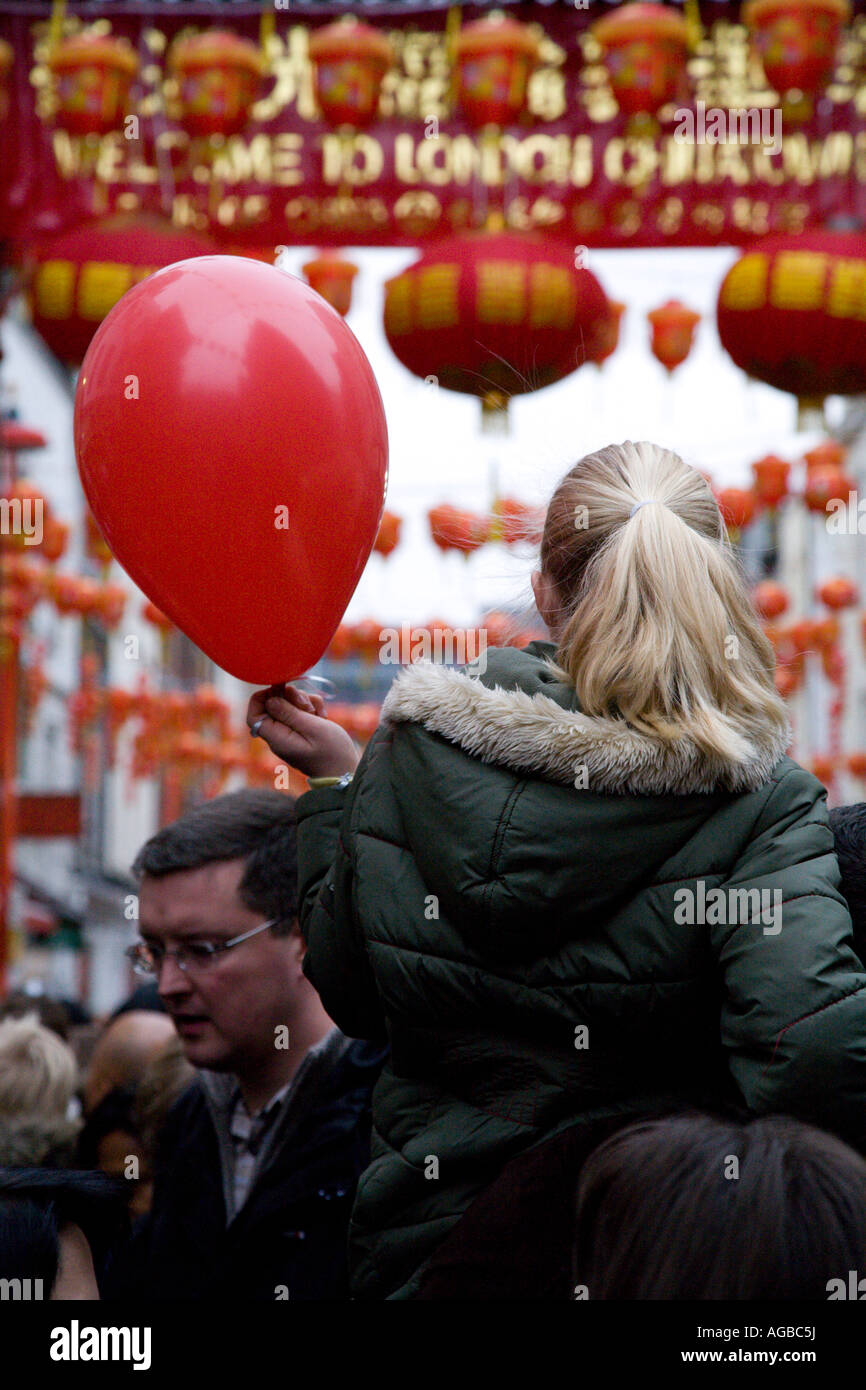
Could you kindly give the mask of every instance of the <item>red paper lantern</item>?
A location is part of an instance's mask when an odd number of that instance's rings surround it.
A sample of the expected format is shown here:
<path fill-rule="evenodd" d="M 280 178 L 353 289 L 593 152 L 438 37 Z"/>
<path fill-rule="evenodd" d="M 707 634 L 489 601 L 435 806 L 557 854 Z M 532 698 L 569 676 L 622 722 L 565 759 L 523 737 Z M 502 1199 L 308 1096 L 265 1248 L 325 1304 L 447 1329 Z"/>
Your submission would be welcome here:
<path fill-rule="evenodd" d="M 835 440 L 829 439 L 820 443 L 803 455 L 808 471 L 823 469 L 838 469 L 843 470 L 848 456 L 848 449 Z"/>
<path fill-rule="evenodd" d="M 507 497 L 498 500 L 493 509 L 494 515 L 498 518 L 504 544 L 511 545 L 524 542 L 537 545 L 541 538 L 545 515 L 544 508 L 535 507 L 512 498 Z"/>
<path fill-rule="evenodd" d="M 455 508 L 447 503 L 429 510 L 428 517 L 432 539 L 437 547 L 444 551 L 455 549 L 467 555 L 478 549 L 489 539 L 490 531 L 489 522 L 475 514 Z"/>
<path fill-rule="evenodd" d="M 54 121 L 60 128 L 77 135 L 101 135 L 120 128 L 128 108 L 130 87 L 139 67 L 135 51 L 126 39 L 86 32 L 60 41 L 49 55 L 48 66 L 53 76 L 56 106 Z"/>
<path fill-rule="evenodd" d="M 368 124 L 377 116 L 382 79 L 394 60 L 394 51 L 388 40 L 375 29 L 347 15 L 340 20 L 327 25 L 313 33 L 309 41 L 309 55 L 312 62 L 316 100 L 326 120 L 332 125 L 347 124 L 359 128 Z"/>
<path fill-rule="evenodd" d="M 807 474 L 803 495 L 808 511 L 825 514 L 829 501 L 841 501 L 847 505 L 849 493 L 857 487 L 853 477 L 838 468 L 829 466 L 810 470 Z"/>
<path fill-rule="evenodd" d="M 757 584 L 752 593 L 753 603 L 757 611 L 762 618 L 771 619 L 786 611 L 789 605 L 789 596 L 784 587 L 772 580 L 764 580 Z"/>
<path fill-rule="evenodd" d="M 834 616 L 822 619 L 814 620 L 809 623 L 809 636 L 807 647 L 812 645 L 820 651 L 825 652 L 835 647 L 839 638 L 839 621 Z"/>
<path fill-rule="evenodd" d="M 34 325 L 50 348 L 64 362 L 80 365 L 95 331 L 108 312 L 130 287 L 171 263 L 212 252 L 212 245 L 200 237 L 177 230 L 169 223 L 151 216 L 119 216 L 65 233 L 42 246 L 34 256 L 29 278 L 29 296 Z M 134 391 L 136 384 L 121 382 L 120 389 Z"/>
<path fill-rule="evenodd" d="M 856 586 L 849 578 L 842 576 L 836 576 L 823 582 L 816 590 L 816 596 L 825 606 L 835 610 L 841 610 L 855 605 L 858 601 L 858 591 Z"/>
<path fill-rule="evenodd" d="M 172 44 L 168 59 L 169 70 L 176 77 L 178 88 L 176 115 L 186 131 L 194 137 L 207 137 L 219 134 L 226 136 L 239 131 L 249 122 L 250 107 L 261 97 L 265 64 L 260 50 L 255 44 L 226 30 L 211 29 L 190 37 L 179 38 Z"/>
<path fill-rule="evenodd" d="M 866 779 L 866 751 L 856 751 L 848 756 L 846 763 L 847 769 L 852 776 L 862 779 Z"/>
<path fill-rule="evenodd" d="M 592 26 L 592 35 L 603 48 L 605 65 L 613 92 L 621 111 L 633 116 L 654 117 L 661 107 L 675 98 L 680 90 L 688 52 L 688 30 L 685 20 L 666 5 L 650 3 L 622 4 Z"/>
<path fill-rule="evenodd" d="M 842 26 L 850 19 L 851 7 L 847 0 L 751 0 L 743 8 L 742 17 L 749 29 L 769 84 L 783 97 L 797 93 L 794 102 L 785 102 L 785 114 L 811 114 L 814 97 L 823 92 L 833 74 Z"/>
<path fill-rule="evenodd" d="M 732 487 L 721 489 L 717 495 L 717 501 L 727 527 L 734 529 L 738 532 L 752 521 L 757 511 L 757 498 L 751 490 Z"/>
<path fill-rule="evenodd" d="M 768 455 L 751 465 L 755 481 L 755 491 L 762 505 L 773 509 L 788 495 L 788 481 L 791 464 L 774 455 Z"/>
<path fill-rule="evenodd" d="M 503 126 L 516 121 L 525 108 L 528 82 L 538 60 L 539 42 L 528 26 L 503 16 L 492 16 L 478 19 L 462 27 L 454 43 L 456 74 L 456 105 L 472 126 L 478 128 L 488 124 Z"/>
<path fill-rule="evenodd" d="M 319 294 L 339 313 L 345 317 L 351 308 L 352 283 L 358 272 L 358 267 L 336 254 L 322 253 L 315 259 L 304 264 L 302 268 L 305 277 L 311 288 Z"/>
<path fill-rule="evenodd" d="M 0 443 L 3 449 L 16 453 L 27 450 L 45 447 L 46 443 L 46 438 L 41 432 L 31 427 L 21 425 L 16 421 L 3 421 L 0 425 Z"/>
<path fill-rule="evenodd" d="M 69 536 L 69 528 L 67 524 L 63 523 L 49 515 L 45 521 L 43 531 L 43 542 L 40 548 L 42 556 L 50 563 L 58 561 L 65 553 Z"/>
<path fill-rule="evenodd" d="M 719 333 L 723 345 L 736 364 L 753 377 L 799 398 L 801 405 L 819 403 L 830 394 L 851 395 L 866 393 L 866 317 L 862 308 L 866 294 L 866 235 L 808 231 L 796 235 L 768 237 L 744 253 L 728 272 L 720 289 L 717 311 Z"/>
<path fill-rule="evenodd" d="M 670 300 L 647 315 L 652 331 L 650 350 L 670 374 L 687 359 L 693 345 L 695 331 L 701 316 L 677 300 Z"/>
<path fill-rule="evenodd" d="M 174 625 L 170 619 L 163 613 L 152 602 L 148 601 L 142 606 L 142 614 L 146 620 L 163 632 L 167 634 L 174 630 Z"/>
<path fill-rule="evenodd" d="M 774 676 L 774 681 L 777 691 L 783 699 L 787 699 L 796 692 L 800 684 L 800 678 L 795 671 L 787 667 L 777 667 Z"/>
<path fill-rule="evenodd" d="M 386 335 L 394 354 L 413 373 L 442 388 L 479 396 L 487 413 L 505 410 L 509 396 L 539 389 L 571 373 L 585 361 L 584 340 L 607 314 L 607 299 L 597 279 L 588 270 L 575 268 L 573 248 L 541 237 L 482 232 L 435 242 L 414 265 L 386 283 L 384 319 Z"/>
<path fill-rule="evenodd" d="M 376 540 L 373 547 L 374 550 L 386 557 L 390 555 L 399 543 L 402 522 L 402 518 L 386 510 L 382 516 Z"/>

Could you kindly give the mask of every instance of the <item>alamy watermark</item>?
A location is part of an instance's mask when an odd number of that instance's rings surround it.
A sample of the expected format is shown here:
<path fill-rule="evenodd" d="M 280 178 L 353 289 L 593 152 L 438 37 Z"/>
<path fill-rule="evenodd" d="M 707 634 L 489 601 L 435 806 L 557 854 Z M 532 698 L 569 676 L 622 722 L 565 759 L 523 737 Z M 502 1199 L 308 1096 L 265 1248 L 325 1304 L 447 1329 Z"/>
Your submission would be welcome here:
<path fill-rule="evenodd" d="M 681 888 L 674 892 L 675 903 L 674 922 L 678 925 L 740 925 L 764 923 L 763 930 L 764 935 L 777 935 L 781 930 L 783 894 L 781 889 L 737 889 L 707 888 L 704 880 L 698 879 L 695 889 Z"/>
<path fill-rule="evenodd" d="M 679 143 L 710 144 L 758 144 L 768 148 L 774 155 L 782 151 L 782 113 L 780 108 L 760 107 L 727 109 L 712 107 L 708 109 L 705 102 L 698 100 L 694 108 L 678 108 L 675 113 L 677 123 L 672 138 Z"/>
<path fill-rule="evenodd" d="M 44 533 L 44 502 L 43 498 L 0 497 L 0 535 L 7 536 L 12 535 L 23 536 L 25 545 L 42 545 Z"/>
<path fill-rule="evenodd" d="M 383 628 L 380 633 L 379 661 L 383 664 L 407 665 L 420 660 L 433 661 L 438 663 L 463 665 L 474 663 L 482 675 L 486 670 L 487 633 L 485 629 L 452 629 L 448 627 L 422 628 L 405 624 L 400 628 Z"/>

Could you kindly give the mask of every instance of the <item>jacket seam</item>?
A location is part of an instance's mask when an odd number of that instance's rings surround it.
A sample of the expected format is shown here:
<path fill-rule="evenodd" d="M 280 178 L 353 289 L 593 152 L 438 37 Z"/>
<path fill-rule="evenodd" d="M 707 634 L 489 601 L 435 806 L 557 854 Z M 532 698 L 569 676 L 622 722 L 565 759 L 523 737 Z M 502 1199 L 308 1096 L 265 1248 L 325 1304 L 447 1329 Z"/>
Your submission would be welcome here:
<path fill-rule="evenodd" d="M 814 1017 L 830 1008 L 835 1006 L 856 995 L 866 989 L 865 985 L 858 985 L 853 989 L 823 1005 L 819 1009 L 812 1010 L 793 1020 L 783 1028 L 777 1035 L 770 1061 L 765 1068 L 765 1072 L 774 1059 L 780 1043 L 786 1032 L 795 1026 Z"/>

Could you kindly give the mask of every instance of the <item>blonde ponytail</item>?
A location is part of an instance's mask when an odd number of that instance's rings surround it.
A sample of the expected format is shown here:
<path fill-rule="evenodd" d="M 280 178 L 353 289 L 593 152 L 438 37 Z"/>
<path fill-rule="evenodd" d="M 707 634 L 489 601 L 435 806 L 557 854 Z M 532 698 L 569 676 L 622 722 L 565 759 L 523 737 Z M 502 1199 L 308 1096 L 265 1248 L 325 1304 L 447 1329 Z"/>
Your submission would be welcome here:
<path fill-rule="evenodd" d="M 560 481 L 548 509 L 541 546 L 541 568 L 557 589 L 562 607 L 557 632 L 556 668 L 574 687 L 584 714 L 623 718 L 633 727 L 668 744 L 687 738 L 709 757 L 745 762 L 769 731 L 784 733 L 789 727 L 786 708 L 774 685 L 774 654 L 753 610 L 717 505 L 704 478 L 672 452 L 652 444 L 627 442 L 586 456 Z"/>

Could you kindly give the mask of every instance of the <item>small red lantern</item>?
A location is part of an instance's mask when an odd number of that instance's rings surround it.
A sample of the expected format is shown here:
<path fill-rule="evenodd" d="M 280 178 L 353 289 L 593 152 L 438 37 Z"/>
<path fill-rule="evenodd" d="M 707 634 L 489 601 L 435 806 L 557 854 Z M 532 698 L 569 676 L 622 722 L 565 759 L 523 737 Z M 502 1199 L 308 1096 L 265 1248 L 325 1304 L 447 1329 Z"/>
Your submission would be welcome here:
<path fill-rule="evenodd" d="M 317 258 L 304 264 L 302 270 L 311 288 L 319 294 L 339 313 L 345 317 L 351 308 L 352 283 L 358 272 L 358 267 L 334 253 L 321 253 Z"/>
<path fill-rule="evenodd" d="M 399 543 L 402 522 L 402 518 L 386 510 L 382 516 L 376 540 L 373 547 L 375 551 L 386 557 L 390 555 Z"/>
<path fill-rule="evenodd" d="M 512 498 L 506 497 L 498 500 L 494 505 L 493 511 L 502 533 L 501 538 L 507 546 L 524 542 L 537 545 L 541 538 L 545 514 L 543 508 L 535 507 Z M 498 524 L 494 521 L 494 531 Z M 491 539 L 498 538 L 491 535 Z"/>
<path fill-rule="evenodd" d="M 646 315 L 652 329 L 651 352 L 670 374 L 687 359 L 693 345 L 695 331 L 701 316 L 677 300 L 671 300 Z"/>
<path fill-rule="evenodd" d="M 803 495 L 806 506 L 812 512 L 825 513 L 830 502 L 840 502 L 847 506 L 849 493 L 857 488 L 854 478 L 838 468 L 829 466 L 808 470 Z"/>
<path fill-rule="evenodd" d="M 738 532 L 752 521 L 757 511 L 757 499 L 753 491 L 734 487 L 719 490 L 717 501 L 726 525 L 729 529 Z"/>
<path fill-rule="evenodd" d="M 43 556 L 50 564 L 58 561 L 64 554 L 67 546 L 69 534 L 69 526 L 48 515 L 45 521 L 43 531 L 43 542 L 40 549 Z"/>
<path fill-rule="evenodd" d="M 88 508 L 85 513 L 85 545 L 88 556 L 103 567 L 109 566 L 113 558 L 112 552 L 104 538 L 98 524 Z"/>
<path fill-rule="evenodd" d="M 845 663 L 843 654 L 840 648 L 835 647 L 821 652 L 821 661 L 823 672 L 832 685 L 843 686 L 845 678 Z"/>
<path fill-rule="evenodd" d="M 428 517 L 432 539 L 437 547 L 444 551 L 455 549 L 467 555 L 483 546 L 489 538 L 490 527 L 488 521 L 472 513 L 455 508 L 447 503 L 429 510 Z"/>
<path fill-rule="evenodd" d="M 827 439 L 803 454 L 807 467 L 807 471 L 826 469 L 836 469 L 843 470 L 847 460 L 848 452 L 847 448 L 834 439 Z"/>
<path fill-rule="evenodd" d="M 142 613 L 146 620 L 162 632 L 168 634 L 174 630 L 174 625 L 170 619 L 149 600 L 142 606 Z"/>
<path fill-rule="evenodd" d="M 353 648 L 364 660 L 377 661 L 381 650 L 382 632 L 382 625 L 377 621 L 370 618 L 359 621 L 354 627 L 352 634 Z"/>
<path fill-rule="evenodd" d="M 528 26 L 500 15 L 482 18 L 465 25 L 458 34 L 454 43 L 456 70 L 456 105 L 475 129 L 488 124 L 503 126 L 515 122 L 525 108 L 528 82 L 538 60 L 539 43 Z"/>
<path fill-rule="evenodd" d="M 855 605 L 858 601 L 858 589 L 851 580 L 843 576 L 836 576 L 825 581 L 817 588 L 816 596 L 825 606 L 834 610 L 841 610 Z"/>
<path fill-rule="evenodd" d="M 787 610 L 789 603 L 789 596 L 784 587 L 772 580 L 764 580 L 757 584 L 752 593 L 753 604 L 761 617 L 767 619 L 775 618 Z"/>
<path fill-rule="evenodd" d="M 104 627 L 110 630 L 116 628 L 122 620 L 125 612 L 127 597 L 127 591 L 122 585 L 106 584 L 101 586 L 94 603 L 94 612 Z"/>
<path fill-rule="evenodd" d="M 22 425 L 15 421 L 3 421 L 0 427 L 0 445 L 3 449 L 16 453 L 27 450 L 45 447 L 46 439 L 42 433 L 34 428 Z"/>
<path fill-rule="evenodd" d="M 823 619 L 813 620 L 809 625 L 810 630 L 809 643 L 822 652 L 830 650 L 838 644 L 840 630 L 838 618 L 828 617 Z"/>
<path fill-rule="evenodd" d="M 842 27 L 850 18 L 851 8 L 847 0 L 752 0 L 743 7 L 742 17 L 750 31 L 768 82 L 783 99 L 790 93 L 794 100 L 783 103 L 786 116 L 811 114 L 814 98 L 823 92 L 833 74 Z"/>
<path fill-rule="evenodd" d="M 821 782 L 828 786 L 831 784 L 835 776 L 836 768 L 836 763 L 834 759 L 825 755 L 818 755 L 813 759 L 811 769 L 815 777 Z"/>
<path fill-rule="evenodd" d="M 309 54 L 313 67 L 316 98 L 326 120 L 332 125 L 347 124 L 358 128 L 368 124 L 377 116 L 382 79 L 394 60 L 394 51 L 390 42 L 375 29 L 348 15 L 335 22 L 327 25 L 313 33 L 309 41 Z"/>
<path fill-rule="evenodd" d="M 135 51 L 126 39 L 87 32 L 62 40 L 50 53 L 47 64 L 53 75 L 56 104 L 55 122 L 60 128 L 77 135 L 102 135 L 119 128 L 127 111 L 131 83 L 138 70 L 138 61 Z"/>
<path fill-rule="evenodd" d="M 604 60 L 613 92 L 621 111 L 633 117 L 654 118 L 662 106 L 676 98 L 681 89 L 688 51 L 688 28 L 685 20 L 666 5 L 651 3 L 622 4 L 592 26 L 592 34 L 604 51 Z"/>
<path fill-rule="evenodd" d="M 720 288 L 717 310 L 718 327 L 722 345 L 739 367 L 755 378 L 798 397 L 801 406 L 820 404 L 828 394 L 853 395 L 866 393 L 866 319 L 861 310 L 866 282 L 866 238 L 862 234 L 821 231 L 808 231 L 792 235 L 767 237 L 746 251 L 728 272 Z"/>
<path fill-rule="evenodd" d="M 261 95 L 264 72 L 264 61 L 260 50 L 255 44 L 226 30 L 211 29 L 195 35 L 177 39 L 169 52 L 168 65 L 178 84 L 177 115 L 186 132 L 195 137 L 225 136 L 238 132 L 247 124 L 251 107 Z"/>
<path fill-rule="evenodd" d="M 624 303 L 608 299 L 606 316 L 598 322 L 587 346 L 587 359 L 600 367 L 618 348 L 622 317 L 627 307 Z"/>
<path fill-rule="evenodd" d="M 353 651 L 353 646 L 351 628 L 345 624 L 340 624 L 332 638 L 326 653 L 329 659 L 339 661 L 344 660 L 351 656 Z"/>
<path fill-rule="evenodd" d="M 866 751 L 856 751 L 848 756 L 846 763 L 847 769 L 852 776 L 861 779 L 866 779 Z"/>
<path fill-rule="evenodd" d="M 775 508 L 788 495 L 788 481 L 791 465 L 780 457 L 773 455 L 768 455 L 751 465 L 755 481 L 755 491 L 762 505 L 771 509 Z"/>
<path fill-rule="evenodd" d="M 794 670 L 788 667 L 777 667 L 774 676 L 775 687 L 783 699 L 787 699 L 796 692 L 800 684 L 800 678 Z"/>

